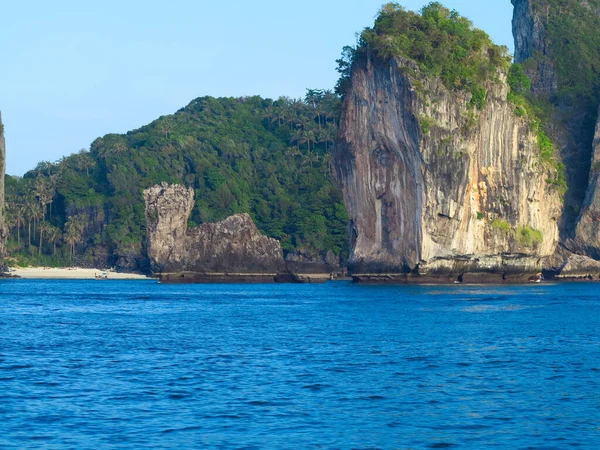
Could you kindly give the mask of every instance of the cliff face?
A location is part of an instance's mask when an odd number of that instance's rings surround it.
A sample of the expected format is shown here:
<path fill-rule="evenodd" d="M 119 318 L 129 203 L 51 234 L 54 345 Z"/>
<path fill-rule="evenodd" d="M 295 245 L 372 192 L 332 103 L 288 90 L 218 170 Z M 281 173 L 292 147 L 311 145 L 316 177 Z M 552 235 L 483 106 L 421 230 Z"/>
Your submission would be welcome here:
<path fill-rule="evenodd" d="M 548 96 L 554 94 L 557 90 L 557 76 L 550 49 L 546 37 L 547 16 L 549 12 L 549 7 L 542 7 L 529 0 L 510 0 L 514 6 L 512 26 L 515 43 L 515 62 L 522 63 L 532 58 L 538 60 L 536 64 L 527 71 L 532 81 L 532 92 Z"/>
<path fill-rule="evenodd" d="M 592 147 L 591 168 L 589 179 L 589 185 L 585 199 L 583 204 L 583 208 L 577 225 L 575 239 L 571 242 L 571 246 L 576 250 L 595 259 L 600 259 L 600 119 L 597 125 Z"/>
<path fill-rule="evenodd" d="M 515 42 L 515 62 L 524 64 L 527 75 L 531 78 L 533 99 L 545 110 L 544 127 L 558 150 L 565 165 L 568 188 L 565 198 L 565 206 L 560 224 L 561 242 L 572 251 L 583 252 L 588 247 L 584 240 L 588 238 L 589 225 L 580 225 L 581 220 L 589 221 L 586 210 L 593 195 L 588 186 L 588 178 L 593 178 L 595 183 L 597 179 L 590 171 L 590 166 L 594 128 L 597 117 L 599 83 L 596 70 L 597 62 L 596 55 L 600 49 L 596 37 L 600 20 L 599 2 L 595 0 L 582 1 L 572 0 L 561 2 L 545 0 L 511 0 L 514 6 L 513 31 Z M 590 186 L 591 190 L 595 190 L 595 186 Z"/>
<path fill-rule="evenodd" d="M 1 112 L 0 114 L 0 258 L 4 257 L 6 253 L 6 245 L 7 231 L 4 217 L 5 197 L 5 187 L 4 183 L 6 166 L 6 155 L 4 131 L 4 126 L 2 121 Z"/>
<path fill-rule="evenodd" d="M 396 58 L 391 63 L 369 58 L 356 63 L 352 75 L 352 87 L 346 96 L 338 142 L 335 153 L 336 170 L 352 223 L 352 249 L 348 268 L 354 274 L 404 273 L 408 272 L 438 276 L 459 276 L 465 273 L 523 274 L 540 270 L 544 258 L 553 254 L 558 238 L 557 220 L 562 206 L 559 196 L 546 182 L 548 175 L 539 160 L 536 136 L 526 121 L 513 115 L 514 107 L 506 102 L 507 86 L 504 81 L 489 85 L 486 105 L 482 111 L 468 109 L 470 94 L 459 91 L 450 92 L 439 81 L 421 76 L 416 66 L 409 61 Z"/>
<path fill-rule="evenodd" d="M 188 230 L 187 223 L 194 204 L 194 191 L 178 185 L 168 185 L 164 183 L 144 191 L 148 240 L 148 252 L 153 272 L 164 275 L 181 276 L 203 279 L 214 277 L 241 277 L 264 276 L 270 277 L 286 271 L 282 250 L 278 241 L 260 234 L 252 220 L 248 214 L 239 214 L 231 216 L 220 222 L 204 224 Z"/>

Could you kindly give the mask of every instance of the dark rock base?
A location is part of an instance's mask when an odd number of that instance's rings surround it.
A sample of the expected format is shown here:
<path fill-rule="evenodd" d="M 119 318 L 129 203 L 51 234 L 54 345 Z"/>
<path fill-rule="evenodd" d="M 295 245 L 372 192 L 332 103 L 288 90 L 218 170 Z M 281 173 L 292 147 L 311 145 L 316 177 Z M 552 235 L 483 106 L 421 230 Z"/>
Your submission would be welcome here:
<path fill-rule="evenodd" d="M 177 273 L 155 274 L 161 283 L 274 283 L 278 275 L 276 274 L 250 274 L 234 273 L 230 274 L 226 273 L 206 273 L 184 272 Z"/>
<path fill-rule="evenodd" d="M 424 275 L 408 273 L 410 274 L 391 273 L 389 274 L 356 274 L 352 275 L 353 282 L 363 284 L 527 284 L 535 281 L 536 274 L 526 273 L 528 274 L 518 273 L 513 274 L 503 273 L 474 273 L 452 274 L 430 274 Z"/>

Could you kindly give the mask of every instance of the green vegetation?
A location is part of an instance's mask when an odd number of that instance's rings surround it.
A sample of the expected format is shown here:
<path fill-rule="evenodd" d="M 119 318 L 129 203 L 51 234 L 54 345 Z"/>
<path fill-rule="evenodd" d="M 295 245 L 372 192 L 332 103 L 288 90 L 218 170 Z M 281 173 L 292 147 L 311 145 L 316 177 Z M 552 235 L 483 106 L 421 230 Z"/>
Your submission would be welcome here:
<path fill-rule="evenodd" d="M 581 104 L 592 109 L 595 114 L 600 100 L 600 79 L 597 74 L 600 66 L 600 17 L 598 13 L 600 6 L 600 0 L 588 0 L 584 2 L 577 0 L 532 0 L 533 6 L 541 12 L 543 11 L 546 22 L 546 40 L 549 44 L 553 63 L 556 69 L 558 78 L 558 90 L 557 103 Z M 536 63 L 543 55 L 534 55 L 532 64 Z"/>
<path fill-rule="evenodd" d="M 525 69 L 523 65 L 516 63 L 511 66 L 507 79 L 509 90 L 507 100 L 515 106 L 515 114 L 520 117 L 528 117 L 534 130 L 537 131 L 537 144 L 538 142 L 540 160 L 545 167 L 551 170 L 556 175 L 545 180 L 557 189 L 560 195 L 563 197 L 567 189 L 566 173 L 566 167 L 559 159 L 551 140 L 546 133 L 538 115 L 548 116 L 549 112 L 542 109 L 547 103 L 537 101 L 531 94 L 531 81 L 525 72 Z"/>
<path fill-rule="evenodd" d="M 600 65 L 600 14 L 600 0 L 530 0 L 530 7 L 543 29 L 544 46 L 532 49 L 530 58 L 523 62 L 524 72 L 535 75 L 539 83 L 536 94 L 526 94 L 531 107 L 544 124 L 543 129 L 550 137 L 559 139 L 567 133 L 573 138 L 575 148 L 566 149 L 563 156 L 569 168 L 568 179 L 570 193 L 568 201 L 576 203 L 567 207 L 567 212 L 573 206 L 578 210 L 584 198 L 587 186 L 589 162 L 589 152 L 591 148 L 600 100 L 600 78 L 598 72 Z M 563 194 L 567 188 L 567 179 L 564 166 L 555 163 L 558 176 L 549 179 Z M 577 216 L 572 214 L 569 220 L 574 221 Z M 551 86 L 556 82 L 556 92 Z M 550 76 L 554 70 L 556 79 Z"/>
<path fill-rule="evenodd" d="M 309 90 L 304 100 L 294 100 L 283 97 L 275 101 L 258 97 L 238 98 L 198 98 L 173 115 L 163 117 L 146 126 L 123 135 L 110 134 L 94 141 L 89 152 L 83 150 L 56 163 L 41 163 L 23 177 L 7 177 L 8 218 L 11 231 L 9 242 L 11 253 L 19 257 L 63 264 L 115 264 L 124 268 L 143 268 L 145 229 L 143 190 L 160 182 L 180 183 L 195 188 L 195 205 L 190 221 L 191 225 L 220 220 L 234 213 L 249 212 L 262 232 L 280 240 L 285 251 L 302 250 L 309 252 L 331 251 L 345 258 L 347 249 L 347 216 L 340 192 L 333 181 L 330 150 L 336 135 L 339 117 L 340 99 L 330 91 Z"/>
<path fill-rule="evenodd" d="M 484 108 L 487 94 L 485 87 L 486 82 L 497 79 L 498 70 L 506 72 L 509 68 L 511 59 L 507 48 L 495 45 L 486 33 L 474 27 L 471 21 L 444 7 L 438 2 L 432 2 L 421 9 L 420 14 L 406 10 L 397 3 L 388 3 L 381 8 L 372 28 L 366 28 L 361 34 L 356 48 L 345 47 L 341 58 L 337 62 L 341 77 L 336 89 L 342 95 L 349 86 L 352 64 L 369 51 L 374 51 L 380 58 L 387 59 L 398 57 L 404 57 L 416 62 L 423 73 L 429 76 L 441 78 L 446 88 L 468 90 L 472 94 L 471 107 Z"/>
<path fill-rule="evenodd" d="M 535 247 L 543 242 L 543 233 L 526 225 L 524 226 L 518 226 L 514 234 L 517 244 L 522 247 L 531 248 Z M 494 229 L 507 233 L 512 233 L 513 229 L 509 222 L 499 218 L 492 221 L 490 225 Z"/>
<path fill-rule="evenodd" d="M 494 219 L 491 223 L 492 228 L 507 232 L 511 230 L 511 226 L 510 223 L 505 220 L 497 218 L 498 219 Z"/>
<path fill-rule="evenodd" d="M 532 248 L 542 243 L 543 241 L 543 235 L 541 231 L 532 228 L 528 226 L 521 226 L 517 228 L 515 236 L 518 244 L 521 246 L 528 248 Z"/>
<path fill-rule="evenodd" d="M 509 102 L 515 105 L 515 109 L 514 111 L 517 116 L 521 117 L 525 116 L 528 112 L 533 110 L 526 96 L 530 93 L 531 87 L 531 81 L 524 71 L 523 65 L 515 63 L 511 67 L 507 79 L 508 84 L 510 89 L 507 98 Z"/>
<path fill-rule="evenodd" d="M 485 218 L 485 214 L 481 212 L 477 212 L 477 215 L 476 216 L 478 220 L 483 220 Z"/>
<path fill-rule="evenodd" d="M 421 116 L 419 119 L 419 123 L 421 130 L 422 134 L 426 135 L 427 134 L 428 134 L 433 124 L 433 120 L 425 116 Z"/>

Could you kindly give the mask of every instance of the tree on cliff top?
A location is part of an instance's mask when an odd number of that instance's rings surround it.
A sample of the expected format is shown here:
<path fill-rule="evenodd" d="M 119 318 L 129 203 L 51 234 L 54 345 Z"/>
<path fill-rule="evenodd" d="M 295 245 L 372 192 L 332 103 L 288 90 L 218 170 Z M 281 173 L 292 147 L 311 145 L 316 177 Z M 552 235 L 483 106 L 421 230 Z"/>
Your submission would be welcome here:
<path fill-rule="evenodd" d="M 388 3 L 381 8 L 373 27 L 363 29 L 356 48 L 345 47 L 342 56 L 338 61 L 338 71 L 342 75 L 336 89 L 342 94 L 348 86 L 352 63 L 369 51 L 384 59 L 403 57 L 413 60 L 425 74 L 440 78 L 449 89 L 464 89 L 470 91 L 475 97 L 480 98 L 484 83 L 497 77 L 498 70 L 508 71 L 511 60 L 507 47 L 495 45 L 485 32 L 474 27 L 471 21 L 437 2 L 432 2 L 421 9 L 419 13 L 408 11 L 396 3 Z"/>

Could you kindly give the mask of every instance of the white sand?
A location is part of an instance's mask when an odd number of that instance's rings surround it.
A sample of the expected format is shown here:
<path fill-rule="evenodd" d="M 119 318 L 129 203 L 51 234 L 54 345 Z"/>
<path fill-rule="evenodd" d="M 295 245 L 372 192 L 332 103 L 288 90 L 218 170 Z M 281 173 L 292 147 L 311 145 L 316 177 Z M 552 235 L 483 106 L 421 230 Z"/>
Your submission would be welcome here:
<path fill-rule="evenodd" d="M 33 267 L 22 268 L 16 267 L 11 269 L 11 274 L 25 279 L 95 279 L 95 275 L 101 275 L 104 271 L 100 269 L 68 268 L 55 268 Z M 139 279 L 150 279 L 149 277 L 142 275 L 130 273 L 121 273 L 106 271 L 108 279 L 128 280 Z"/>

